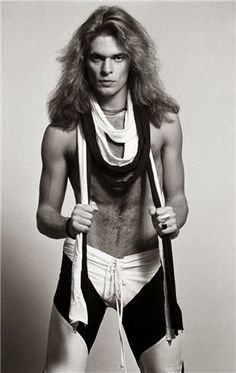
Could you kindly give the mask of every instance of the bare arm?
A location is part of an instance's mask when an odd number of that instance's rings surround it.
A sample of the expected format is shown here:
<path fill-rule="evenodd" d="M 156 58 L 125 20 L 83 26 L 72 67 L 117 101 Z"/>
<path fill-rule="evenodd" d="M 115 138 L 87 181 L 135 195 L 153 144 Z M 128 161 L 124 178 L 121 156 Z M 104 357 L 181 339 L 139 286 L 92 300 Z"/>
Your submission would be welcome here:
<path fill-rule="evenodd" d="M 42 144 L 42 171 L 40 183 L 40 191 L 38 208 L 37 213 L 37 226 L 40 232 L 52 238 L 62 238 L 66 237 L 65 226 L 67 219 L 61 215 L 61 209 L 64 199 L 67 182 L 67 168 L 66 161 L 67 139 L 67 134 L 59 129 L 49 126 L 45 132 Z"/>
<path fill-rule="evenodd" d="M 67 236 L 66 231 L 66 223 L 69 218 L 62 215 L 61 210 L 64 199 L 68 177 L 67 160 L 68 143 L 75 134 L 66 132 L 54 127 L 49 126 L 45 132 L 42 145 L 42 159 L 43 165 L 40 183 L 40 193 L 37 214 L 37 226 L 40 232 L 52 238 L 64 238 Z M 88 205 L 76 204 L 71 214 L 71 218 L 69 222 L 69 234 L 74 237 L 81 232 L 87 233 L 90 228 L 92 223 L 93 213 L 98 210 L 95 203 L 92 202 Z"/>
<path fill-rule="evenodd" d="M 175 119 L 173 123 L 166 123 L 163 129 L 165 140 L 165 144 L 163 150 L 162 156 L 163 172 L 163 185 L 166 203 L 165 202 L 166 206 L 171 206 L 175 212 L 176 216 L 177 227 L 180 228 L 183 226 L 186 221 L 188 212 L 188 207 L 184 189 L 184 170 L 182 158 L 182 133 L 180 124 L 179 119 L 177 115 L 175 115 Z"/>
<path fill-rule="evenodd" d="M 188 207 L 184 189 L 184 171 L 182 157 L 182 133 L 178 115 L 172 115 L 173 123 L 163 123 L 162 132 L 164 138 L 164 142 L 162 150 L 163 181 L 163 186 L 165 198 L 165 207 L 158 209 L 155 213 L 154 210 L 150 212 L 153 217 L 155 217 L 157 230 L 162 234 L 170 234 L 172 239 L 178 235 L 179 230 L 184 224 L 187 218 L 188 212 Z"/>

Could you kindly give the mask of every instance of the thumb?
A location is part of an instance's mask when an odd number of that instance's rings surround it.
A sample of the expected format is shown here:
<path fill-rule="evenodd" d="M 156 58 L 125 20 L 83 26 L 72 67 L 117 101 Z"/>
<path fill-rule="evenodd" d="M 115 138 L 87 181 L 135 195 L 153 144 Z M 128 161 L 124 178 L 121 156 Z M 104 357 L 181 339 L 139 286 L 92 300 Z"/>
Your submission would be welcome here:
<path fill-rule="evenodd" d="M 90 205 L 91 203 L 91 205 L 94 209 L 94 211 L 98 211 L 98 207 L 95 201 L 91 201 Z"/>
<path fill-rule="evenodd" d="M 149 209 L 149 213 L 152 217 L 153 216 L 156 214 L 156 210 L 155 206 L 150 206 Z"/>

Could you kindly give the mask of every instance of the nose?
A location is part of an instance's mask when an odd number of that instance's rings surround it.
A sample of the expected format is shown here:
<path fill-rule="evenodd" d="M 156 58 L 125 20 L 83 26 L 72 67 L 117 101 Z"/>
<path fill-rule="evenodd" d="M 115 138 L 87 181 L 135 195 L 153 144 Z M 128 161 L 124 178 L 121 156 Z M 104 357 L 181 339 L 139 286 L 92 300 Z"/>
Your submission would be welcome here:
<path fill-rule="evenodd" d="M 107 75 L 111 73 L 113 69 L 112 66 L 112 62 L 110 58 L 105 58 L 102 64 L 101 70 L 101 74 L 103 75 Z"/>

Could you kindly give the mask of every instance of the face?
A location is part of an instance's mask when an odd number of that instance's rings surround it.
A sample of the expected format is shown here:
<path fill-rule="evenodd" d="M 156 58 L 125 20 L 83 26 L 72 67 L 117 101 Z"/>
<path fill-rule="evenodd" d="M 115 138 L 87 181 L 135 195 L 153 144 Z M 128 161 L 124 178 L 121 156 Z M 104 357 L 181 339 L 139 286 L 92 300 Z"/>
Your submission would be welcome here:
<path fill-rule="evenodd" d="M 129 71 L 129 66 L 130 64 L 128 55 L 124 48 L 120 45 L 114 37 L 107 35 L 99 35 L 91 42 L 90 49 L 87 59 L 87 70 L 89 81 L 96 96 L 101 105 L 111 102 L 117 107 L 124 105 L 126 101 L 127 91 L 127 83 Z"/>

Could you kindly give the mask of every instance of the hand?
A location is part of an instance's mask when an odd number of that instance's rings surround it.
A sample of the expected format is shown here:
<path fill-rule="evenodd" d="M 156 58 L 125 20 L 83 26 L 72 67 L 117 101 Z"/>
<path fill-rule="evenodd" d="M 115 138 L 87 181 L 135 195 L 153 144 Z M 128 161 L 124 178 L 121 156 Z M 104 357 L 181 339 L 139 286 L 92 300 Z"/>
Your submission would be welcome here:
<path fill-rule="evenodd" d="M 70 228 L 70 233 L 71 233 L 73 237 L 82 232 L 83 233 L 87 233 L 89 230 L 91 226 L 94 214 L 98 211 L 98 208 L 96 203 L 92 201 L 89 205 L 81 204 L 76 204 L 73 211 L 71 215 Z"/>
<path fill-rule="evenodd" d="M 169 234 L 170 238 L 174 238 L 178 236 L 179 231 L 176 220 L 176 215 L 172 207 L 168 206 L 157 208 L 154 206 L 149 207 L 149 212 L 152 218 L 153 225 L 158 234 L 161 236 Z"/>

